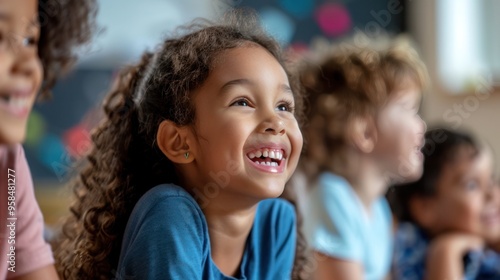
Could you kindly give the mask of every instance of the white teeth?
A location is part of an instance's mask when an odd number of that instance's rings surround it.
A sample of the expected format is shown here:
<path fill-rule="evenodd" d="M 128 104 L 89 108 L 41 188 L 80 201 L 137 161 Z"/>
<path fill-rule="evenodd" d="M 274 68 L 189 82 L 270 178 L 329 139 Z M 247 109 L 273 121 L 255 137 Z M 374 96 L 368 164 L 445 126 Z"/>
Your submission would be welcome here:
<path fill-rule="evenodd" d="M 261 165 L 271 166 L 276 167 L 278 166 L 278 163 L 274 162 L 260 162 L 256 161 L 255 163 Z"/>
<path fill-rule="evenodd" d="M 12 97 L 8 98 L 1 98 L 4 100 L 8 103 L 8 105 L 13 107 L 17 109 L 18 108 L 24 108 L 28 106 L 29 104 L 29 98 L 24 98 L 26 97 L 21 98 L 17 97 Z"/>
<path fill-rule="evenodd" d="M 274 151 L 270 151 L 269 153 L 269 157 L 273 159 L 277 158 L 275 156 L 275 152 Z"/>
<path fill-rule="evenodd" d="M 275 159 L 281 160 L 283 157 L 282 153 L 278 151 L 272 151 L 271 153 L 270 151 L 269 157 Z"/>
<path fill-rule="evenodd" d="M 273 159 L 282 160 L 283 158 L 283 152 L 278 150 L 274 150 L 262 149 L 264 150 L 253 151 L 255 152 L 248 153 L 248 157 L 251 159 L 264 157 L 265 158 L 269 158 Z"/>

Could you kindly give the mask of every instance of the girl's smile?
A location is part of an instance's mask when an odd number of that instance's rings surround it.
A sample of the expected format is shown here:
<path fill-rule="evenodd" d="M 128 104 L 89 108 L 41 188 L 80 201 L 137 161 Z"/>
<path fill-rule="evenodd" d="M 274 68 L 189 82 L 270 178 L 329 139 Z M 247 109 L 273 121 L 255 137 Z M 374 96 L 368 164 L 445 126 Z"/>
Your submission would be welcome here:
<path fill-rule="evenodd" d="M 32 86 L 28 85 L 18 85 L 20 86 L 9 87 L 6 89 L 0 89 L 0 110 L 8 113 L 18 118 L 27 118 L 29 113 L 34 99 L 35 93 Z"/>
<path fill-rule="evenodd" d="M 284 145 L 270 143 L 268 144 L 262 144 L 262 147 L 254 150 L 246 154 L 248 158 L 254 167 L 264 172 L 277 173 L 283 173 L 286 162 L 287 151 L 286 153 L 285 149 L 288 149 Z"/>

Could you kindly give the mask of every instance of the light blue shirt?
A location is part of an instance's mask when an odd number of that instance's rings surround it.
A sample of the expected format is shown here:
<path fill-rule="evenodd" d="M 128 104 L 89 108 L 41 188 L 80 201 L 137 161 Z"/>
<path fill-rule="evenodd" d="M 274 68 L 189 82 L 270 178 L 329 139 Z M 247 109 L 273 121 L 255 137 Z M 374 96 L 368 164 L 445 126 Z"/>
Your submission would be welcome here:
<path fill-rule="evenodd" d="M 171 184 L 164 184 L 153 188 L 143 195 L 135 207 L 128 221 L 122 244 L 116 279 L 125 280 L 133 279 L 206 280 L 232 280 L 236 279 L 261 280 L 289 280 L 291 275 L 295 253 L 296 233 L 295 210 L 290 203 L 282 199 L 267 199 L 258 203 L 252 229 L 248 237 L 244 254 L 240 266 L 238 277 L 226 276 L 220 271 L 212 260 L 208 227 L 205 217 L 201 209 L 192 196 L 181 187 Z"/>
<path fill-rule="evenodd" d="M 392 218 L 390 209 L 384 197 L 377 198 L 372 205 L 370 211 L 366 210 L 359 198 L 348 182 L 343 178 L 330 173 L 324 173 L 319 177 L 318 184 L 311 192 L 308 209 L 308 214 L 305 219 L 305 233 L 311 247 L 317 251 L 334 258 L 361 263 L 363 267 L 366 280 L 382 280 L 389 274 L 392 256 Z"/>

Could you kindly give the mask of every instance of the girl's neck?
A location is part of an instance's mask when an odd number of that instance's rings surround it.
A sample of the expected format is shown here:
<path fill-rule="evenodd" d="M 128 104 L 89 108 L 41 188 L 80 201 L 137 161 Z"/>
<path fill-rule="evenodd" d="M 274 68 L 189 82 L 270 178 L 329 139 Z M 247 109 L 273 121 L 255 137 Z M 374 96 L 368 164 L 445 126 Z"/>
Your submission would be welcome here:
<path fill-rule="evenodd" d="M 238 276 L 240 266 L 245 250 L 247 239 L 252 228 L 258 203 L 253 204 L 249 204 L 245 207 L 235 199 L 229 200 L 229 197 L 225 198 L 225 193 L 221 192 L 218 197 L 214 198 L 203 210 L 208 226 L 211 248 L 211 255 L 212 259 L 221 272 L 230 276 Z"/>
<path fill-rule="evenodd" d="M 245 251 L 246 242 L 253 225 L 258 203 L 261 199 L 245 196 L 228 190 L 234 189 L 229 186 L 223 188 L 219 188 L 217 194 L 209 196 L 201 189 L 196 187 L 205 185 L 204 182 L 195 181 L 201 176 L 195 176 L 186 173 L 181 175 L 180 178 L 186 178 L 180 182 L 193 196 L 198 203 L 205 217 L 208 227 L 211 249 L 211 256 L 213 261 L 222 273 L 229 276 L 238 276 L 241 261 Z"/>
<path fill-rule="evenodd" d="M 350 171 L 345 176 L 349 182 L 365 208 L 369 212 L 374 201 L 381 196 L 383 196 L 387 190 L 388 186 L 388 180 L 384 175 L 374 160 L 363 155 L 357 155 L 356 164 L 351 166 Z"/>
<path fill-rule="evenodd" d="M 248 233 L 253 225 L 257 204 L 245 208 L 241 207 L 238 208 L 234 207 L 234 203 L 212 201 L 202 210 L 206 218 L 209 229 L 222 233 L 228 237 L 239 237 L 243 235 L 246 237 Z"/>

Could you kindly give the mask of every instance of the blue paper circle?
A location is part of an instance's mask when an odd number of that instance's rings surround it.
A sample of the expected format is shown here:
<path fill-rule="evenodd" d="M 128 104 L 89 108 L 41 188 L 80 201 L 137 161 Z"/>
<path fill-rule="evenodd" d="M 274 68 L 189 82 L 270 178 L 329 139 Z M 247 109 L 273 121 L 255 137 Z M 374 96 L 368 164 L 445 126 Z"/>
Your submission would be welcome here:
<path fill-rule="evenodd" d="M 284 45 L 288 45 L 291 41 L 293 37 L 295 30 L 295 25 L 293 21 L 286 14 L 279 10 L 272 8 L 265 8 L 259 13 L 262 24 L 269 34 L 276 38 L 280 43 Z"/>
<path fill-rule="evenodd" d="M 60 164 L 64 161 L 65 156 L 64 156 L 66 152 L 65 147 L 61 139 L 57 136 L 53 134 L 47 133 L 42 139 L 39 145 L 38 150 L 38 156 L 39 160 L 43 163 L 43 165 L 50 169 L 55 165 Z"/>

